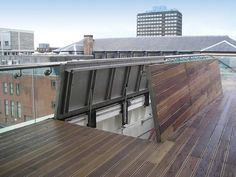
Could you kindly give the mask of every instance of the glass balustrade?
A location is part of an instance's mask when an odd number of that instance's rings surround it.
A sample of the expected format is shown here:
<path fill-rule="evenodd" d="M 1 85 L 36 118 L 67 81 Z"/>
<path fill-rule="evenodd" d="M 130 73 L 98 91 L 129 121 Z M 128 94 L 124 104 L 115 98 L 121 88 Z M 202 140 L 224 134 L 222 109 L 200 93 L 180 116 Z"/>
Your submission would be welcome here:
<path fill-rule="evenodd" d="M 24 69 L 16 69 L 12 68 L 8 70 L 4 70 L 0 68 L 0 132 L 10 126 L 22 125 L 30 123 L 34 123 L 38 121 L 53 117 L 56 104 L 56 95 L 58 90 L 59 70 L 59 66 L 57 67 L 30 68 Z"/>

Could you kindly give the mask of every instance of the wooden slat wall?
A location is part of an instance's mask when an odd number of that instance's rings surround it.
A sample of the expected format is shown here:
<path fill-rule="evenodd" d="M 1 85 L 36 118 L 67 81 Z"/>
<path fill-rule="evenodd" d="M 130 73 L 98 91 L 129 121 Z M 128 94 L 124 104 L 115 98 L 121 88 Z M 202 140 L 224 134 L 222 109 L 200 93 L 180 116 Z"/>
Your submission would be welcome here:
<path fill-rule="evenodd" d="M 151 96 L 152 102 L 154 102 L 153 111 L 156 111 L 155 115 L 160 129 L 160 132 L 163 133 L 168 127 L 173 126 L 174 129 L 176 129 L 182 125 L 185 121 L 190 119 L 194 115 L 207 105 L 216 99 L 220 95 L 222 94 L 222 88 L 220 74 L 217 60 L 210 60 L 206 61 L 200 61 L 190 62 L 175 64 L 151 65 L 148 67 L 149 73 L 150 86 Z"/>

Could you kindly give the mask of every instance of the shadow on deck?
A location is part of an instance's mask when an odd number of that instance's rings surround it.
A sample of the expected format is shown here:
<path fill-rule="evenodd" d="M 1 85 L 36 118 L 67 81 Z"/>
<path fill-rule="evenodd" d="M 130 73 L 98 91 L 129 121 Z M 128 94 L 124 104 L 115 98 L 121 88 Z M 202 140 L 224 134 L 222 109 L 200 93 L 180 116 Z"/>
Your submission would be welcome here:
<path fill-rule="evenodd" d="M 2 134 L 0 136 L 0 176 L 84 176 L 141 176 L 164 176 L 169 177 L 178 176 L 182 177 L 197 176 L 236 176 L 236 91 L 232 89 L 225 89 L 224 96 L 218 99 L 189 121 L 163 143 L 157 144 L 134 138 L 62 122 L 55 120 L 46 121 Z"/>

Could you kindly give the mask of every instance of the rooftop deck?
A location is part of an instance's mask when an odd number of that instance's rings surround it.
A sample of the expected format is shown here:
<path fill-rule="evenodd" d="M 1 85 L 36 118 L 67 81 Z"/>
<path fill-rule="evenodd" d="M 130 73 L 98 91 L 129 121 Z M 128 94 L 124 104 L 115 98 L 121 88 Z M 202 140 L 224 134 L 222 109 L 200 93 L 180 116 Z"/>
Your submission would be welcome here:
<path fill-rule="evenodd" d="M 224 96 L 217 100 L 188 122 L 162 144 L 157 144 L 134 138 L 76 125 L 70 124 L 55 120 L 50 120 L 5 133 L 0 135 L 0 176 L 86 176 L 164 176 L 168 177 L 179 176 L 183 177 L 196 176 L 236 176 L 236 105 L 236 91 L 231 89 L 225 91 Z"/>

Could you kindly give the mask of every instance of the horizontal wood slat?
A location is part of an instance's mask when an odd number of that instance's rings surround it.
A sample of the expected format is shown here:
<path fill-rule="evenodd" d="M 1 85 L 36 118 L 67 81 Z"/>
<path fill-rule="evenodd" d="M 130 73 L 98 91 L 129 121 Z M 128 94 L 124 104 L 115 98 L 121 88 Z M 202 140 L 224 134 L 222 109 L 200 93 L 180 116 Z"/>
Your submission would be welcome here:
<path fill-rule="evenodd" d="M 149 71 L 149 79 L 151 83 L 150 86 L 151 86 L 150 91 L 154 93 L 151 96 L 152 102 L 155 98 L 155 105 L 153 109 L 157 113 L 155 119 L 157 119 L 158 125 L 161 127 L 156 127 L 156 129 L 160 128 L 162 134 L 168 127 L 173 126 L 174 130 L 180 127 L 184 122 L 188 120 L 193 116 L 200 111 L 207 105 L 216 99 L 220 95 L 222 94 L 222 90 L 220 74 L 217 60 L 209 60 L 207 61 L 198 61 L 175 64 L 152 65 L 148 67 Z"/>

